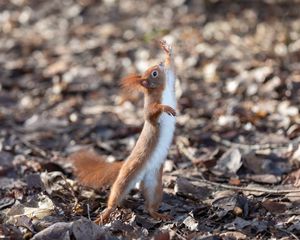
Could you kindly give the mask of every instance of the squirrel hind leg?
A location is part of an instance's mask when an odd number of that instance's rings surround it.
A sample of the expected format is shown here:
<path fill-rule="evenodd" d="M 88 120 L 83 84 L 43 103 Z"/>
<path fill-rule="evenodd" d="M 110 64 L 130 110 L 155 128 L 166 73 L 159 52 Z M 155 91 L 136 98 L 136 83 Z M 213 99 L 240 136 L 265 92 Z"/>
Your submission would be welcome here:
<path fill-rule="evenodd" d="M 141 185 L 141 189 L 144 197 L 145 199 L 145 206 L 150 216 L 157 220 L 167 221 L 172 219 L 172 217 L 168 215 L 159 213 L 158 210 L 160 205 L 162 201 L 163 192 L 162 179 L 162 166 L 159 171 L 153 172 L 151 171 L 146 174 Z M 152 181 L 155 179 L 157 181 Z"/>
<path fill-rule="evenodd" d="M 126 174 L 127 172 L 126 165 L 124 165 L 124 166 L 125 171 L 121 171 L 116 180 L 113 184 L 110 192 L 107 204 L 107 208 L 101 212 L 100 216 L 95 220 L 95 223 L 100 224 L 104 224 L 108 222 L 111 214 L 117 207 L 127 193 L 130 189 L 130 183 L 132 179 L 130 175 Z"/>

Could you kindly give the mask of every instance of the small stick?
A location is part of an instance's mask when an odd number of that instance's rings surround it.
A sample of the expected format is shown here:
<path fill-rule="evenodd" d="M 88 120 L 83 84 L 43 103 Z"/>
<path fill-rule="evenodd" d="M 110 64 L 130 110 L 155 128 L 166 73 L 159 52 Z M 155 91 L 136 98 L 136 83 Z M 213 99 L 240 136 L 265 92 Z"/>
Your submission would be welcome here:
<path fill-rule="evenodd" d="M 211 136 L 211 139 L 218 143 L 219 143 L 227 147 L 235 147 L 246 150 L 261 150 L 268 149 L 283 148 L 287 148 L 292 145 L 293 148 L 296 148 L 298 145 L 300 141 L 300 136 L 287 143 L 278 143 L 256 144 L 247 144 L 232 142 L 228 140 L 223 139 L 219 136 L 214 134 L 214 135 Z"/>
<path fill-rule="evenodd" d="M 91 220 L 90 215 L 90 207 L 88 203 L 87 204 L 87 209 L 88 219 Z"/>
<path fill-rule="evenodd" d="M 299 238 L 293 233 L 292 232 L 285 229 L 276 228 L 278 229 L 278 230 L 286 233 L 291 235 L 291 236 L 297 240 L 299 240 Z"/>
<path fill-rule="evenodd" d="M 262 187 L 258 188 L 252 187 L 241 187 L 218 183 L 207 180 L 194 177 L 186 177 L 186 179 L 196 182 L 201 182 L 210 185 L 218 187 L 232 190 L 236 190 L 252 192 L 260 192 L 272 194 L 279 194 L 296 193 L 300 193 L 300 189 L 289 189 L 291 190 L 283 189 L 270 189 Z"/>

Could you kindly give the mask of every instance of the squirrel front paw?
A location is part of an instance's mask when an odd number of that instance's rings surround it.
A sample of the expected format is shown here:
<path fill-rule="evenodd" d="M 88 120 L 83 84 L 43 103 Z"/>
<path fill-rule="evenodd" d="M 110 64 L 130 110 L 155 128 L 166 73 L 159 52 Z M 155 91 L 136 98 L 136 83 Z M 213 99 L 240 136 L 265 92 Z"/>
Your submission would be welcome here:
<path fill-rule="evenodd" d="M 176 116 L 176 110 L 171 107 L 167 105 L 163 105 L 163 112 L 164 112 L 171 116 Z"/>
<path fill-rule="evenodd" d="M 160 40 L 160 45 L 161 47 L 167 55 L 172 55 L 172 48 L 170 44 L 169 46 L 165 40 Z"/>

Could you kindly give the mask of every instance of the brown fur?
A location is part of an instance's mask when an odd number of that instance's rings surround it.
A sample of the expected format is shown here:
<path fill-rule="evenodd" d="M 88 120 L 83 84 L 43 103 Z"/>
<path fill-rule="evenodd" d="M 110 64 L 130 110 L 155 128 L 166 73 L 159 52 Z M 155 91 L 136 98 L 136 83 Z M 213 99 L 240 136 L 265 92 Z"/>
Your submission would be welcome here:
<path fill-rule="evenodd" d="M 123 162 L 117 162 L 109 163 L 104 161 L 102 157 L 91 151 L 80 151 L 70 156 L 74 163 L 75 173 L 77 177 L 81 184 L 97 189 L 102 188 L 100 187 L 110 186 L 114 183 L 123 164 Z"/>
<path fill-rule="evenodd" d="M 144 89 L 141 84 L 142 78 L 142 76 L 137 74 L 133 74 L 126 77 L 121 80 L 121 88 L 123 92 L 123 94 L 130 94 L 133 92 L 142 91 L 142 93 Z"/>

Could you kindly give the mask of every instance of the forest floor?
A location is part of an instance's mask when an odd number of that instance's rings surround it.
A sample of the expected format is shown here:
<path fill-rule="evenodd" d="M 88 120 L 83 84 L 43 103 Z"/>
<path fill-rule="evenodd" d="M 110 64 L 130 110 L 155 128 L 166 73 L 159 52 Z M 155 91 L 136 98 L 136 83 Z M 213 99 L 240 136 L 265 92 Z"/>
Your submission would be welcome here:
<path fill-rule="evenodd" d="M 224 1 L 212 0 L 140 1 L 52 0 L 1 0 L 0 6 L 0 239 L 149 239 L 288 239 L 300 239 L 300 113 L 300 1 Z M 162 60 L 164 56 L 156 43 L 163 38 L 173 43 L 179 83 L 177 87 L 178 101 L 176 134 L 164 168 L 164 199 L 159 211 L 171 214 L 174 220 L 165 222 L 156 221 L 149 217 L 143 206 L 144 201 L 137 191 L 132 191 L 107 225 L 99 226 L 92 222 L 105 207 L 108 190 L 96 191 L 80 186 L 74 177 L 72 163 L 66 158 L 72 153 L 83 148 L 90 148 L 109 159 L 118 161 L 126 158 L 133 147 L 143 125 L 142 98 L 120 104 L 119 80 L 132 72 L 141 72 Z"/>

